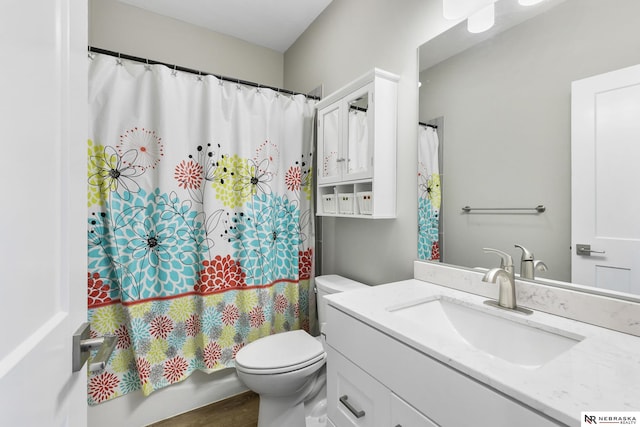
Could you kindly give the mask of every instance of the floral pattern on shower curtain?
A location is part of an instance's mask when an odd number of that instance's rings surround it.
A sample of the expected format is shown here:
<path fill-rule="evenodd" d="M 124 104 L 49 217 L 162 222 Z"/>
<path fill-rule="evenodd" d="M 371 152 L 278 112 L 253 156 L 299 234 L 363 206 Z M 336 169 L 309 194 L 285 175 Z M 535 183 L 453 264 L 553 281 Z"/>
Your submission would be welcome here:
<path fill-rule="evenodd" d="M 438 160 L 439 146 L 437 131 L 430 126 L 418 125 L 418 259 L 429 260 L 440 260 L 439 231 L 439 218 L 441 199 L 440 177 Z"/>
<path fill-rule="evenodd" d="M 313 253 L 313 224 L 311 212 L 311 161 L 314 102 L 300 95 L 288 96 L 269 89 L 250 88 L 204 76 L 178 72 L 164 66 L 136 63 L 94 53 L 90 61 L 90 138 L 88 148 L 88 314 L 92 336 L 116 335 L 118 344 L 104 371 L 88 375 L 88 403 L 93 405 L 140 389 L 144 395 L 184 379 L 197 370 L 208 372 L 234 366 L 234 354 L 247 343 L 264 336 L 294 329 L 310 330 L 316 304 L 310 289 Z"/>

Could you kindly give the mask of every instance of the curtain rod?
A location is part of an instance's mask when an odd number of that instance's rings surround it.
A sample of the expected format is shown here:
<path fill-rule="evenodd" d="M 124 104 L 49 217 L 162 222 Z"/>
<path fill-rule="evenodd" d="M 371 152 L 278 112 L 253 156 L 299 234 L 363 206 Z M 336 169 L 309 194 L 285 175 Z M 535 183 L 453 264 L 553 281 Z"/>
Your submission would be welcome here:
<path fill-rule="evenodd" d="M 436 129 L 439 127 L 436 125 L 428 124 L 423 122 L 419 122 L 419 125 L 434 128 L 432 129 Z"/>
<path fill-rule="evenodd" d="M 235 78 L 228 77 L 208 72 L 205 72 L 185 67 L 154 60 L 138 57 L 91 46 L 88 47 L 89 52 L 97 53 L 151 65 L 163 65 L 174 70 L 204 76 L 209 75 L 217 78 L 221 80 L 252 87 L 270 89 L 280 93 L 291 95 L 302 95 L 308 98 L 316 100 L 320 100 L 320 97 L 270 86 Z"/>

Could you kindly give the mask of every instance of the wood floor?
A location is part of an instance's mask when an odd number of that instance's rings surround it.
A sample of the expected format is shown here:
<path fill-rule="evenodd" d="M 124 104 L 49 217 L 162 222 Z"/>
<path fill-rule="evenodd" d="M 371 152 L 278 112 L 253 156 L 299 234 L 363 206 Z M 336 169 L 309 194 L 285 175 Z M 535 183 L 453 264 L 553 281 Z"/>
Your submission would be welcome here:
<path fill-rule="evenodd" d="M 250 391 L 219 402 L 206 406 L 172 418 L 151 424 L 147 427 L 256 427 L 258 419 L 259 396 Z"/>

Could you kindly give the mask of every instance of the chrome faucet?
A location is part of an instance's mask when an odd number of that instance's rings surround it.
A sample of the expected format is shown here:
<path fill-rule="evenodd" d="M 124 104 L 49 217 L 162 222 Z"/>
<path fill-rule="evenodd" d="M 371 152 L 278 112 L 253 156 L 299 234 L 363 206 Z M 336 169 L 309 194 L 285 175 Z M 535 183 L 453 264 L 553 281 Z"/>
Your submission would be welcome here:
<path fill-rule="evenodd" d="M 527 279 L 535 279 L 535 271 L 547 271 L 547 267 L 545 263 L 540 260 L 534 260 L 534 254 L 524 247 L 515 243 L 515 247 L 520 248 L 522 252 L 520 268 L 520 277 Z"/>
<path fill-rule="evenodd" d="M 516 309 L 515 279 L 513 261 L 512 257 L 508 254 L 500 250 L 488 248 L 483 248 L 485 253 L 494 253 L 501 257 L 501 267 L 488 270 L 482 279 L 485 282 L 497 283 L 499 286 L 498 306 L 509 309 Z"/>

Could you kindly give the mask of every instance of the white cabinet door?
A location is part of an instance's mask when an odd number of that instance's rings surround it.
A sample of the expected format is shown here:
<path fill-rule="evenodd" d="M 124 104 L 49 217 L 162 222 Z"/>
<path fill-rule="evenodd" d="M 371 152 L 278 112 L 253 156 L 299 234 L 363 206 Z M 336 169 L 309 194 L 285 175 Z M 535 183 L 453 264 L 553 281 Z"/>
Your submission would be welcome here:
<path fill-rule="evenodd" d="M 341 180 L 342 168 L 345 161 L 342 152 L 342 137 L 343 131 L 342 127 L 341 102 L 337 102 L 327 107 L 318 111 L 318 183 L 322 184 L 336 182 Z"/>
<path fill-rule="evenodd" d="M 336 427 L 386 427 L 390 425 L 390 391 L 369 375 L 329 346 L 327 364 L 327 407 L 328 417 Z"/>
<path fill-rule="evenodd" d="M 572 93 L 572 282 L 612 290 L 640 294 L 640 223 L 637 219 L 640 208 L 640 199 L 634 194 L 640 179 L 638 168 L 640 154 L 640 65 L 573 82 Z M 580 255 L 576 252 L 578 244 L 589 244 L 592 251 Z"/>
<path fill-rule="evenodd" d="M 368 84 L 352 93 L 345 101 L 345 109 L 347 116 L 345 129 L 346 135 L 344 141 L 343 150 L 345 162 L 343 179 L 346 181 L 371 178 L 373 174 L 372 172 L 373 160 L 373 146 L 372 142 L 374 133 L 373 108 L 372 98 L 373 84 Z"/>
<path fill-rule="evenodd" d="M 3 204 L 0 210 L 0 322 L 2 329 L 0 344 L 0 425 L 26 427 L 57 426 L 86 427 L 86 370 L 72 373 L 71 335 L 86 318 L 86 241 L 87 65 L 87 0 L 4 0 L 0 11 L 0 50 L 2 54 L 0 88 L 0 126 L 2 138 L 2 154 L 0 158 L 0 181 Z"/>
<path fill-rule="evenodd" d="M 345 97 L 324 108 L 318 110 L 318 184 L 337 183 L 372 178 L 373 134 L 373 128 L 374 124 L 372 106 L 372 96 L 373 84 L 369 84 L 354 91 Z"/>

